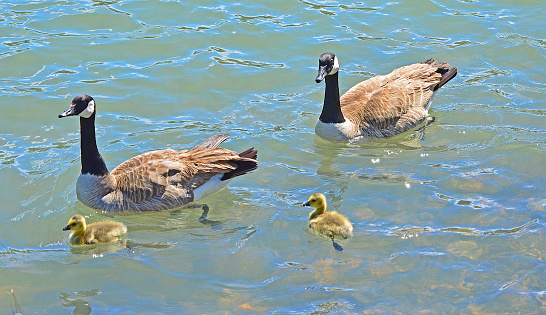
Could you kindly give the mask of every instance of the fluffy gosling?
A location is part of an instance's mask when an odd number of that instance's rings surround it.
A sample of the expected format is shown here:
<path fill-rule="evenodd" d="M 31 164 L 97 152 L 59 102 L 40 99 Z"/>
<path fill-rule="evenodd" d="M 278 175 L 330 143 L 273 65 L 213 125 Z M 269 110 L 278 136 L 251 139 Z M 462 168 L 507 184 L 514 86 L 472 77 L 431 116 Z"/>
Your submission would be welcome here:
<path fill-rule="evenodd" d="M 69 230 L 73 231 L 70 237 L 70 244 L 75 245 L 81 245 L 103 243 L 117 241 L 123 234 L 127 233 L 127 227 L 122 223 L 110 221 L 105 221 L 95 222 L 87 225 L 84 217 L 80 215 L 74 215 L 69 221 L 67 226 L 63 228 L 63 232 Z"/>
<path fill-rule="evenodd" d="M 345 240 L 348 236 L 352 236 L 353 227 L 351 222 L 346 217 L 335 211 L 326 211 L 327 204 L 325 196 L 321 193 L 315 193 L 310 196 L 308 202 L 302 206 L 311 206 L 316 209 L 309 214 L 309 227 L 331 238 L 334 246 L 335 250 L 340 252 L 344 250 L 342 247 L 334 241 L 334 235 L 342 236 Z"/>

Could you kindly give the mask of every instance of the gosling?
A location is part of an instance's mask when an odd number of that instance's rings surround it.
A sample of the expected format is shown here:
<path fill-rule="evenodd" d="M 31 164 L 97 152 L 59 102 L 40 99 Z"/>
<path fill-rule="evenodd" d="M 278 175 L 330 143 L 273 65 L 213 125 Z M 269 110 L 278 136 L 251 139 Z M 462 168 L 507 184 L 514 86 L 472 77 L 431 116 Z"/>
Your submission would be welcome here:
<path fill-rule="evenodd" d="M 334 236 L 338 235 L 346 239 L 347 237 L 352 236 L 353 227 L 351 222 L 343 215 L 335 211 L 326 211 L 327 204 L 325 196 L 321 193 L 315 193 L 310 196 L 308 202 L 302 206 L 311 206 L 316 209 L 309 214 L 309 227 L 331 238 L 335 250 L 340 252 L 344 249 L 334 241 Z"/>
<path fill-rule="evenodd" d="M 118 222 L 108 221 L 95 222 L 87 225 L 84 217 L 80 215 L 74 215 L 69 221 L 67 226 L 63 228 L 63 231 L 71 230 L 72 232 L 69 242 L 73 245 L 82 245 L 102 243 L 117 241 L 122 235 L 127 233 L 127 227 L 123 224 Z"/>

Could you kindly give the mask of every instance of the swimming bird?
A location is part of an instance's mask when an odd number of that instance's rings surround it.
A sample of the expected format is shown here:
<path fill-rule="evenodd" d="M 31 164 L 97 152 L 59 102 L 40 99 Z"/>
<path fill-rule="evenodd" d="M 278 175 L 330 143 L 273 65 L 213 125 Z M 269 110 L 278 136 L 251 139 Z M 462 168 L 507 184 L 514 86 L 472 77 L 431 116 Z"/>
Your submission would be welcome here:
<path fill-rule="evenodd" d="M 351 222 L 343 215 L 335 211 L 326 211 L 327 204 L 326 197 L 321 193 L 314 193 L 309 198 L 308 202 L 302 205 L 305 206 L 311 206 L 316 209 L 309 214 L 309 227 L 331 238 L 332 239 L 334 248 L 338 251 L 343 251 L 342 247 L 333 240 L 336 235 L 343 237 L 345 239 L 350 236 L 352 236 L 353 227 Z"/>
<path fill-rule="evenodd" d="M 77 197 L 82 203 L 94 209 L 110 212 L 139 212 L 165 210 L 179 208 L 187 204 L 198 200 L 225 187 L 229 181 L 236 177 L 257 169 L 257 151 L 252 148 L 237 154 L 233 151 L 217 147 L 230 135 L 222 134 L 213 136 L 191 149 L 178 151 L 170 149 L 152 151 L 134 157 L 124 162 L 109 172 L 97 148 L 95 134 L 96 102 L 90 95 L 80 95 L 73 98 L 71 105 L 58 118 L 80 115 L 81 145 L 81 162 L 82 168 L 76 184 Z M 203 207 L 205 217 L 208 209 Z"/>
<path fill-rule="evenodd" d="M 69 230 L 73 231 L 70 237 L 70 243 L 74 245 L 82 245 L 102 243 L 116 241 L 123 235 L 127 233 L 127 227 L 122 223 L 111 221 L 101 221 L 92 223 L 87 225 L 84 217 L 80 215 L 74 215 L 69 221 L 66 227 L 63 228 L 63 232 Z"/>
<path fill-rule="evenodd" d="M 449 64 L 429 59 L 425 62 L 406 66 L 397 69 L 386 75 L 377 76 L 361 82 L 350 89 L 340 98 L 338 81 L 339 63 L 338 58 L 332 53 L 327 53 L 320 55 L 318 74 L 315 81 L 319 83 L 325 79 L 325 92 L 323 109 L 315 128 L 315 133 L 322 138 L 333 141 L 347 141 L 358 137 L 377 138 L 388 138 L 409 130 L 417 126 L 426 120 L 432 99 L 438 89 L 457 75 L 457 67 L 450 68 Z"/>

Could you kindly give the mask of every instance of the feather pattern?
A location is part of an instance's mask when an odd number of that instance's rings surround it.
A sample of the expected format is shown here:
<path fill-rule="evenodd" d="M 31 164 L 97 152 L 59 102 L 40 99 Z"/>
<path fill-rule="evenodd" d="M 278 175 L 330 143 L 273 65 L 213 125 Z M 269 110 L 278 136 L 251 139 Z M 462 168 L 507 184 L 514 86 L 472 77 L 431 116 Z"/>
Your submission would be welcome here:
<path fill-rule="evenodd" d="M 216 174 L 224 174 L 236 169 L 239 163 L 249 163 L 257 166 L 257 160 L 239 156 L 231 150 L 219 148 L 199 148 L 188 150 L 178 151 L 171 149 L 153 151 L 136 156 L 122 163 L 109 174 L 101 178 L 91 175 L 86 175 L 99 184 L 77 186 L 78 197 L 84 203 L 93 208 L 108 211 L 130 211 L 134 212 L 147 211 L 153 211 L 177 208 L 194 201 L 194 190 L 203 185 Z M 90 185 L 95 189 L 90 189 Z"/>
<path fill-rule="evenodd" d="M 435 91 L 454 77 L 457 73 L 457 68 L 450 68 L 449 64 L 437 62 L 431 59 L 422 63 L 405 66 L 397 69 L 386 75 L 377 76 L 361 82 L 350 89 L 336 101 L 325 97 L 325 102 L 321 119 L 316 128 L 318 135 L 331 140 L 346 140 L 362 136 L 372 138 L 388 138 L 409 130 L 424 122 L 428 115 L 428 109 Z M 322 118 L 329 116 L 323 111 L 334 110 L 338 105 L 346 122 L 331 121 Z M 326 76 L 326 89 L 337 89 L 337 72 L 332 75 Z M 326 125 L 333 122 L 337 124 L 334 132 L 327 129 L 334 129 Z M 330 58 L 337 59 L 334 54 L 325 53 Z"/>

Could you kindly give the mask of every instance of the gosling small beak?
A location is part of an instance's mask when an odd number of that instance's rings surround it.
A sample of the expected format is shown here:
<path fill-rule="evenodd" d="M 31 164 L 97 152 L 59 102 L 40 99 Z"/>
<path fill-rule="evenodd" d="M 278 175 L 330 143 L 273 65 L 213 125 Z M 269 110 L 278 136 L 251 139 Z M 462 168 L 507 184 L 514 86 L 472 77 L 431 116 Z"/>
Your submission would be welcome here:
<path fill-rule="evenodd" d="M 64 227 L 63 230 L 64 231 L 70 230 L 70 226 L 68 225 Z"/>
<path fill-rule="evenodd" d="M 323 66 L 319 66 L 318 74 L 315 80 L 317 82 L 315 83 L 320 83 L 324 79 L 327 74 L 326 69 L 327 66 L 325 65 Z"/>
<path fill-rule="evenodd" d="M 64 112 L 58 115 L 59 118 L 63 118 L 64 117 L 76 115 L 75 112 L 75 104 L 71 104 Z"/>
<path fill-rule="evenodd" d="M 301 206 L 310 206 L 310 202 L 309 201 L 305 203 Z"/>

